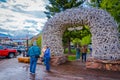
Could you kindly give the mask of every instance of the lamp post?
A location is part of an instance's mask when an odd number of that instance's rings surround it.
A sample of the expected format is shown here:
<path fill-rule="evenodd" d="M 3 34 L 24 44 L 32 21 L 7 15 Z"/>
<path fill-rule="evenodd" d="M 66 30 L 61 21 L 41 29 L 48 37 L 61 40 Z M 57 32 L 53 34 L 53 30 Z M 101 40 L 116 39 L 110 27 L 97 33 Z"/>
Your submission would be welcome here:
<path fill-rule="evenodd" d="M 26 36 L 26 42 L 27 50 L 25 51 L 28 51 L 29 43 L 29 30 L 28 33 Z"/>

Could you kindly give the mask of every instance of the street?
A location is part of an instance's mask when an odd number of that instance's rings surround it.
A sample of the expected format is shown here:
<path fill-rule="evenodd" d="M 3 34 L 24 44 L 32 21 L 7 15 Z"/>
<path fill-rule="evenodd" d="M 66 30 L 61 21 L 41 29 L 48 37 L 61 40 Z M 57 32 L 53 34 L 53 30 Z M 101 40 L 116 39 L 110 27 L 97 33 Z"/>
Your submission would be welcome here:
<path fill-rule="evenodd" d="M 106 71 L 86 69 L 85 66 L 85 64 L 79 61 L 71 62 L 69 62 L 65 64 L 58 66 L 51 67 L 51 72 L 49 73 L 45 72 L 45 66 L 43 65 L 37 64 L 36 74 L 34 75 L 30 75 L 29 70 L 29 64 L 25 63 L 19 63 L 17 59 L 18 58 L 13 58 L 11 59 L 0 59 L 0 80 L 119 80 L 120 78 L 120 72 Z"/>
<path fill-rule="evenodd" d="M 37 66 L 37 68 L 36 72 L 37 72 L 35 76 L 32 76 L 29 74 L 29 64 L 19 63 L 17 60 L 17 58 L 12 58 L 14 59 L 6 59 L 0 60 L 0 80 L 42 80 L 43 76 L 45 76 L 46 75 L 44 71 L 44 66 L 40 65 Z M 35 77 L 36 79 L 33 78 Z M 40 75 L 37 75 L 38 74 Z"/>

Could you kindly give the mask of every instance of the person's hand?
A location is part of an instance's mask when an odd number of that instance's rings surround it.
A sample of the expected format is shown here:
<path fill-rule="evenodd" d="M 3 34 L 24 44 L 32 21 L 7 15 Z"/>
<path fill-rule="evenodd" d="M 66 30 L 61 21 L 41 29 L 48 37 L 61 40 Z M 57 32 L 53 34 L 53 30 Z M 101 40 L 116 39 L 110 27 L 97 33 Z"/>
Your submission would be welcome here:
<path fill-rule="evenodd" d="M 40 61 L 43 62 L 44 62 L 44 58 L 42 57 L 40 57 Z"/>

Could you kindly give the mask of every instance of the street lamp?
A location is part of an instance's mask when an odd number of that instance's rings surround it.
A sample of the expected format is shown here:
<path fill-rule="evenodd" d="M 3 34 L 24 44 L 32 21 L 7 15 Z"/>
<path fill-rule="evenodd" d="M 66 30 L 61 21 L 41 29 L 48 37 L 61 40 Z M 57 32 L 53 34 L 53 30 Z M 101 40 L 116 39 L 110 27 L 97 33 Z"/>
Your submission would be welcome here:
<path fill-rule="evenodd" d="M 29 31 L 26 32 L 28 32 L 26 36 L 26 42 L 27 50 L 28 52 L 29 42 Z"/>

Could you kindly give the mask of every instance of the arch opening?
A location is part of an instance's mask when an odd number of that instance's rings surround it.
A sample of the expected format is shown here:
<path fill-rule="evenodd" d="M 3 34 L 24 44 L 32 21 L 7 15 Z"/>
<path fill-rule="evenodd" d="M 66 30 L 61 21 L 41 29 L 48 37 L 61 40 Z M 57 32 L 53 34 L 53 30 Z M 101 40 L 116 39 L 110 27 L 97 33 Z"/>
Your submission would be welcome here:
<path fill-rule="evenodd" d="M 80 48 L 85 45 L 88 45 L 90 49 L 91 39 L 91 33 L 89 29 L 89 26 L 86 25 L 82 26 L 84 25 L 81 26 L 77 25 L 75 26 L 71 28 L 71 27 L 66 29 L 63 35 L 62 40 L 64 49 L 64 53 L 67 54 L 75 54 L 76 53 L 76 49 L 78 45 Z"/>

